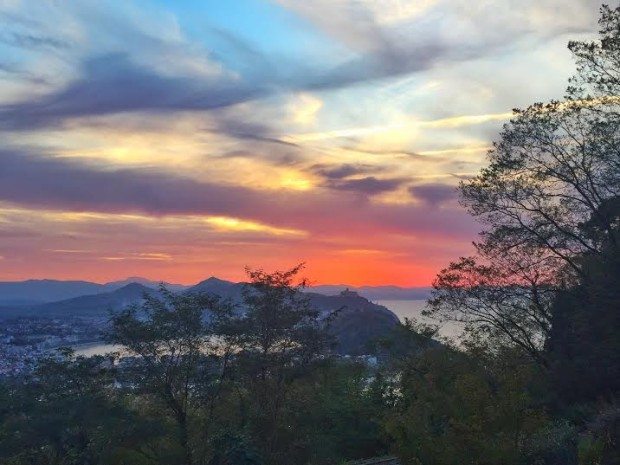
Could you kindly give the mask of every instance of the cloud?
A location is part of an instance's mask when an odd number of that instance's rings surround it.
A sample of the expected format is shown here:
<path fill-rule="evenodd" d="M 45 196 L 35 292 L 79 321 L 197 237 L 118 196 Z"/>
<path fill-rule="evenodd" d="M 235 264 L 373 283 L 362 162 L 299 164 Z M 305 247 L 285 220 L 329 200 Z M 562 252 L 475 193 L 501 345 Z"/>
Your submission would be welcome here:
<path fill-rule="evenodd" d="M 79 211 L 98 210 L 111 212 L 138 211 L 156 214 L 207 212 L 214 214 L 224 214 L 230 204 L 242 204 L 251 199 L 251 190 L 247 189 L 210 183 L 202 183 L 188 178 L 167 174 L 156 170 L 127 168 L 113 169 L 102 169 L 94 164 L 66 159 L 39 156 L 16 152 L 3 151 L 0 155 L 0 198 L 6 201 L 42 207 L 61 207 Z"/>
<path fill-rule="evenodd" d="M 370 196 L 392 191 L 401 186 L 406 180 L 402 178 L 380 179 L 373 176 L 362 177 L 364 178 L 330 180 L 327 184 L 327 186 L 333 189 L 353 192 L 367 196 Z"/>
<path fill-rule="evenodd" d="M 474 115 L 459 115 L 431 120 L 418 120 L 411 118 L 402 118 L 399 122 L 369 126 L 363 126 L 333 129 L 326 131 L 294 134 L 287 136 L 287 140 L 298 143 L 318 141 L 342 138 L 351 138 L 378 135 L 387 135 L 393 137 L 396 132 L 410 131 L 424 129 L 453 129 L 462 127 L 477 126 L 485 127 L 485 123 L 507 121 L 513 116 L 512 112 L 497 113 Z M 396 153 L 407 154 L 418 158 L 420 154 L 408 151 L 388 150 L 359 149 L 349 148 L 355 150 L 378 154 L 385 153 Z"/>
<path fill-rule="evenodd" d="M 329 180 L 340 180 L 347 177 L 357 175 L 366 174 L 370 172 L 376 172 L 382 168 L 365 164 L 315 164 L 310 167 L 310 171 L 317 175 L 318 175 Z"/>
<path fill-rule="evenodd" d="M 218 112 L 213 114 L 213 127 L 207 128 L 208 131 L 219 134 L 225 134 L 231 137 L 244 141 L 254 141 L 285 146 L 289 148 L 300 148 L 299 145 L 291 141 L 287 141 L 278 137 L 273 126 L 263 122 L 259 122 L 251 121 L 247 114 L 228 114 L 224 112 Z M 236 156 L 241 156 L 243 152 L 238 152 Z"/>
<path fill-rule="evenodd" d="M 153 252 L 136 252 L 123 255 L 107 256 L 101 257 L 102 260 L 115 261 L 131 261 L 135 260 L 156 261 L 171 261 L 173 257 L 167 253 Z"/>
<path fill-rule="evenodd" d="M 301 93 L 290 103 L 290 111 L 292 114 L 292 118 L 295 123 L 303 126 L 312 124 L 316 121 L 317 115 L 323 106 L 324 102 L 311 94 L 305 93 Z"/>
<path fill-rule="evenodd" d="M 323 178 L 322 186 L 339 191 L 348 191 L 368 197 L 395 190 L 406 181 L 402 178 L 378 178 L 374 176 L 360 176 L 372 173 L 377 173 L 385 170 L 383 167 L 366 164 L 314 164 L 309 169 L 312 173 Z"/>
<path fill-rule="evenodd" d="M 291 1 L 281 0 L 280 4 L 310 21 L 321 31 L 340 41 L 350 52 L 336 63 L 332 60 L 306 62 L 303 57 L 281 57 L 276 61 L 238 35 L 214 26 L 211 32 L 224 39 L 240 58 L 236 67 L 226 69 L 227 57 L 185 37 L 174 20 L 165 15 L 151 11 L 147 21 L 134 4 L 117 4 L 115 8 L 103 8 L 93 3 L 74 2 L 68 5 L 42 8 L 36 3 L 31 4 L 32 17 L 37 10 L 59 24 L 69 24 L 64 33 L 39 21 L 22 17 L 18 27 L 5 33 L 4 40 L 22 47 L 53 49 L 64 53 L 59 63 L 71 63 L 73 74 L 65 77 L 63 85 L 44 96 L 0 107 L 0 127 L 7 129 L 23 129 L 60 124 L 67 119 L 127 112 L 156 112 L 207 111 L 281 93 L 296 93 L 302 97 L 294 111 L 294 120 L 303 125 L 311 124 L 323 103 L 316 96 L 309 97 L 308 91 L 336 89 L 364 82 L 428 70 L 441 63 L 466 61 L 494 53 L 499 49 L 531 36 L 543 39 L 568 32 L 591 30 L 595 13 L 594 0 L 582 0 L 568 4 L 555 0 L 515 2 L 508 0 L 493 5 L 490 19 L 486 8 L 473 8 L 464 0 L 427 1 L 410 8 L 397 1 L 383 2 L 348 0 L 335 2 L 326 0 Z M 248 139 L 265 136 L 246 132 L 239 136 Z M 456 120 L 445 124 L 462 124 Z"/>
<path fill-rule="evenodd" d="M 458 192 L 455 186 L 438 183 L 431 183 L 427 184 L 424 184 L 412 186 L 408 189 L 410 193 L 415 199 L 426 203 L 432 206 L 437 206 L 453 200 L 457 198 Z"/>
<path fill-rule="evenodd" d="M 38 50 L 42 49 L 57 50 L 62 50 L 70 48 L 71 44 L 64 40 L 52 37 L 40 35 L 35 35 L 26 33 L 11 32 L 0 35 L 0 42 L 10 46 Z"/>
<path fill-rule="evenodd" d="M 81 76 L 61 90 L 45 96 L 37 100 L 0 107 L 0 126 L 10 129 L 19 129 L 61 124 L 64 119 L 136 111 L 149 111 L 162 112 L 192 110 L 206 110 L 220 108 L 252 99 L 262 91 L 258 88 L 224 79 L 220 76 L 196 78 L 172 76 L 166 76 L 135 63 L 126 54 L 112 54 L 90 59 L 84 64 Z"/>
<path fill-rule="evenodd" d="M 145 168 L 119 168 L 102 165 L 94 160 L 89 161 L 45 156 L 6 150 L 0 151 L 0 200 L 25 207 L 73 212 L 94 212 L 158 216 L 191 215 L 218 216 L 242 220 L 244 225 L 256 223 L 283 230 L 298 230 L 323 233 L 327 231 L 339 235 L 362 228 L 369 233 L 381 231 L 403 234 L 425 234 L 454 236 L 471 235 L 474 222 L 463 211 L 437 212 L 413 204 L 387 205 L 359 200 L 395 189 L 404 183 L 404 179 L 378 179 L 372 176 L 356 179 L 334 179 L 323 188 L 299 191 L 289 189 L 261 190 L 223 183 L 202 181 L 168 172 Z"/>
<path fill-rule="evenodd" d="M 568 3 L 563 0 L 506 0 L 476 7 L 468 0 L 434 0 L 416 3 L 417 8 L 405 9 L 400 1 L 368 0 L 309 0 L 302 2 L 294 0 L 277 0 L 280 4 L 310 21 L 321 31 L 336 39 L 352 51 L 353 56 L 331 71 L 322 73 L 311 82 L 310 88 L 331 88 L 369 80 L 402 75 L 430 69 L 439 63 L 466 61 L 492 55 L 525 39 L 544 40 L 566 33 L 590 32 L 595 28 L 596 12 L 601 3 L 596 0 L 580 0 Z"/>

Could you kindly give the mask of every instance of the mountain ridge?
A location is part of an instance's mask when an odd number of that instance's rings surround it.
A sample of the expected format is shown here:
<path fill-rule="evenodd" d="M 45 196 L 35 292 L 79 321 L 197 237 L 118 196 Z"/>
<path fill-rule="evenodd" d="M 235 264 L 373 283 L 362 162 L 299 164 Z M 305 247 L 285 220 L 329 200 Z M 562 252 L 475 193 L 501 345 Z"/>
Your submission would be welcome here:
<path fill-rule="evenodd" d="M 152 289 L 157 289 L 162 282 L 139 277 L 129 277 L 124 279 L 104 283 L 76 280 L 32 279 L 20 281 L 10 281 L 0 282 L 0 306 L 28 306 L 61 301 L 82 296 L 104 293 L 116 290 L 132 283 L 138 283 Z M 306 292 L 314 292 L 325 295 L 337 295 L 347 289 L 353 291 L 370 300 L 423 300 L 429 298 L 431 287 L 404 287 L 392 285 L 372 286 L 352 286 L 344 284 L 328 284 L 307 287 Z M 173 291 L 178 292 L 190 289 L 199 289 L 207 287 L 224 289 L 237 283 L 212 276 L 193 285 L 186 285 L 163 282 L 164 286 Z"/>
<path fill-rule="evenodd" d="M 329 329 L 336 338 L 338 352 L 353 355 L 366 353 L 366 348 L 371 341 L 388 335 L 399 323 L 398 317 L 386 307 L 377 304 L 351 290 L 335 295 L 326 295 L 310 291 L 305 293 L 311 305 L 324 316 L 336 312 Z M 43 304 L 24 306 L 0 306 L 0 320 L 19 317 L 37 317 L 60 318 L 85 317 L 106 318 L 114 311 L 118 311 L 132 304 L 140 303 L 146 294 L 156 295 L 158 291 L 139 283 L 132 282 L 118 289 Z M 234 283 L 211 277 L 182 292 L 201 292 L 213 294 L 243 307 L 243 290 L 246 283 Z"/>

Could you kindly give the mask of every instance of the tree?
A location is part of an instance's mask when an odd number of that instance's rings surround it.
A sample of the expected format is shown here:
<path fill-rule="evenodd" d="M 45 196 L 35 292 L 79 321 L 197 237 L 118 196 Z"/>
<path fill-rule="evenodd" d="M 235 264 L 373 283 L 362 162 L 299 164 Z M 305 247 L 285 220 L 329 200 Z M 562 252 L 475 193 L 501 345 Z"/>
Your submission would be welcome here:
<path fill-rule="evenodd" d="M 591 279 L 586 283 L 581 283 L 558 293 L 553 307 L 552 330 L 546 347 L 551 364 L 551 379 L 556 392 L 563 403 L 590 402 L 603 399 L 613 400 L 620 390 L 620 285 L 620 251 L 609 242 L 603 245 L 601 254 L 581 257 L 581 265 Z M 620 197 L 603 206 L 612 214 L 620 217 Z M 596 222 L 590 222 L 585 225 L 590 229 L 592 235 L 598 235 L 599 231 Z"/>
<path fill-rule="evenodd" d="M 5 381 L 0 388 L 0 405 L 0 462 L 9 464 L 74 465 L 108 463 L 119 463 L 114 460 L 122 456 L 132 456 L 132 463 L 151 463 L 142 452 L 145 444 L 158 439 L 162 431 L 156 425 L 141 417 L 123 402 L 122 393 L 113 388 L 115 373 L 109 358 L 98 356 L 88 358 L 80 356 L 76 358 L 71 350 L 64 350 L 42 359 L 32 376 L 24 380 Z"/>
<path fill-rule="evenodd" d="M 282 430 L 280 440 L 287 445 L 287 463 L 301 464 L 326 465 L 387 454 L 387 445 L 382 429 L 382 419 L 390 407 L 384 395 L 386 390 L 383 378 L 363 364 L 340 359 L 327 359 L 318 364 L 304 376 L 295 380 L 291 383 L 283 411 L 283 423 L 290 427 Z"/>
<path fill-rule="evenodd" d="M 504 128 L 489 155 L 489 166 L 472 179 L 462 182 L 460 187 L 462 203 L 484 226 L 480 241 L 475 244 L 476 256 L 463 258 L 441 271 L 434 285 L 435 289 L 429 314 L 468 323 L 470 330 L 481 332 L 522 348 L 544 367 L 548 364 L 541 353 L 551 327 L 551 306 L 558 291 L 592 280 L 582 257 L 600 256 L 605 252 L 616 253 L 620 243 L 618 233 L 619 216 L 607 206 L 620 196 L 620 100 L 618 93 L 620 78 L 620 8 L 602 7 L 600 40 L 595 42 L 572 42 L 568 45 L 577 60 L 577 74 L 571 79 L 565 100 L 534 104 L 524 110 L 516 110 L 513 118 Z"/>
<path fill-rule="evenodd" d="M 590 42 L 570 41 L 569 48 L 576 58 L 577 72 L 570 82 L 568 93 L 569 99 L 596 98 L 612 99 L 620 95 L 620 8 L 613 9 L 604 4 L 601 9 L 599 40 Z"/>
<path fill-rule="evenodd" d="M 329 338 L 326 331 L 326 320 L 310 304 L 307 297 L 300 291 L 306 286 L 306 280 L 296 278 L 304 265 L 299 265 L 289 270 L 267 273 L 262 270 L 246 270 L 251 281 L 244 287 L 242 308 L 225 312 L 218 317 L 217 331 L 227 344 L 235 348 L 235 368 L 240 386 L 238 393 L 243 412 L 240 419 L 242 428 L 248 428 L 270 463 L 287 463 L 286 454 L 282 452 L 286 444 L 279 444 L 281 417 L 289 386 L 293 380 L 307 373 L 311 364 L 327 349 Z"/>
<path fill-rule="evenodd" d="M 526 463 L 539 463 L 522 461 L 525 451 L 525 443 L 547 424 L 545 414 L 533 403 L 529 385 L 536 373 L 531 364 L 523 363 L 523 359 L 509 350 L 490 355 L 475 348 L 465 351 L 442 347 L 435 347 L 409 359 L 403 367 L 399 380 L 399 395 L 393 412 L 386 416 L 385 428 L 392 440 L 394 450 L 405 464 L 417 465 L 421 464 L 454 465 L 466 463 L 472 464 L 503 465 Z"/>
<path fill-rule="evenodd" d="M 435 292 L 423 314 L 463 323 L 468 333 L 475 337 L 484 336 L 494 340 L 500 346 L 514 346 L 522 350 L 543 367 L 548 366 L 542 350 L 551 330 L 551 307 L 554 301 L 556 292 L 555 279 L 556 268 L 549 269 L 549 265 L 556 262 L 540 256 L 539 250 L 526 247 L 513 248 L 507 253 L 497 255 L 493 249 L 484 252 L 482 246 L 478 257 L 462 258 L 440 272 L 434 283 Z"/>
<path fill-rule="evenodd" d="M 160 297 L 145 295 L 143 304 L 133 305 L 112 317 L 112 327 L 107 336 L 109 342 L 122 345 L 126 355 L 137 357 L 128 371 L 130 384 L 137 387 L 142 394 L 149 395 L 162 404 L 165 411 L 177 426 L 179 443 L 183 451 L 183 464 L 192 465 L 195 461 L 195 453 L 199 443 L 207 442 L 208 425 L 196 429 L 193 435 L 191 430 L 199 407 L 207 405 L 212 406 L 219 391 L 219 384 L 223 382 L 222 372 L 226 367 L 230 354 L 214 336 L 208 312 L 221 313 L 217 298 L 202 294 L 175 294 L 161 287 Z M 212 418 L 207 414 L 206 421 Z M 207 409 L 210 414 L 213 409 Z"/>

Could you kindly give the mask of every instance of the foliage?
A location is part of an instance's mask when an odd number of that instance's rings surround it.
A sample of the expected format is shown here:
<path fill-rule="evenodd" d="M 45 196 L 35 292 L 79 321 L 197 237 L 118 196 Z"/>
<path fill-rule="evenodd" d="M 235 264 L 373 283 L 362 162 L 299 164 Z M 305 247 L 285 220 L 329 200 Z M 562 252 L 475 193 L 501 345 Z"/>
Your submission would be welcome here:
<path fill-rule="evenodd" d="M 177 423 L 179 442 L 183 450 L 183 463 L 190 465 L 196 461 L 194 445 L 190 444 L 192 434 L 191 430 L 195 423 L 194 412 L 198 404 L 206 399 L 208 403 L 213 403 L 218 392 L 217 383 L 222 381 L 220 373 L 229 358 L 225 349 L 222 357 L 209 356 L 218 348 L 211 340 L 212 331 L 205 312 L 216 308 L 217 302 L 213 297 L 201 295 L 177 295 L 163 288 L 159 291 L 162 297 L 145 295 L 144 304 L 132 306 L 112 317 L 112 328 L 107 336 L 109 341 L 123 346 L 128 355 L 137 357 L 136 363 L 127 371 L 129 376 L 126 382 L 138 387 L 142 394 L 152 396 L 155 401 L 161 403 L 164 411 Z"/>
<path fill-rule="evenodd" d="M 103 357 L 74 357 L 70 350 L 64 350 L 56 356 L 52 356 L 42 361 L 33 376 L 26 380 L 11 382 L 4 385 L 4 399 L 0 430 L 0 457 L 4 463 L 53 464 L 72 465 L 84 464 L 117 463 L 116 458 L 125 456 L 128 449 L 141 451 L 143 446 L 159 438 L 162 432 L 159 424 L 139 417 L 113 387 L 113 373 L 109 368 L 111 362 Z M 134 463 L 143 463 L 144 456 L 137 452 Z"/>
<path fill-rule="evenodd" d="M 620 99 L 617 94 L 619 79 L 620 9 L 602 7 L 600 40 L 593 42 L 571 42 L 569 46 L 577 60 L 577 72 L 570 82 L 565 100 L 534 104 L 523 110 L 517 110 L 488 155 L 489 165 L 473 178 L 460 184 L 462 203 L 484 226 L 480 242 L 475 244 L 477 254 L 452 263 L 438 275 L 429 314 L 443 319 L 467 322 L 469 331 L 495 339 L 497 344 L 520 348 L 541 366 L 548 367 L 549 363 L 543 349 L 551 334 L 553 308 L 558 292 L 586 285 L 594 279 L 589 261 L 617 255 L 620 242 L 620 211 L 615 206 L 620 198 Z"/>
<path fill-rule="evenodd" d="M 386 428 L 393 438 L 397 453 L 408 464 L 461 464 L 465 453 L 469 463 L 502 464 L 519 463 L 523 440 L 546 423 L 545 414 L 534 406 L 528 386 L 536 374 L 532 365 L 518 363 L 509 353 L 491 357 L 439 347 L 427 351 L 421 356 L 412 358 L 402 372 L 400 387 L 402 396 L 396 407 L 396 414 L 386 420 Z"/>
<path fill-rule="evenodd" d="M 287 271 L 279 271 L 269 274 L 261 270 L 247 270 L 250 281 L 243 291 L 243 308 L 218 313 L 216 326 L 218 334 L 235 353 L 235 379 L 239 401 L 244 407 L 240 426 L 250 431 L 257 448 L 271 464 L 286 463 L 290 459 L 288 449 L 282 447 L 283 436 L 288 435 L 288 428 L 281 428 L 287 399 L 292 385 L 298 377 L 303 377 L 328 347 L 327 319 L 320 320 L 318 311 L 311 307 L 307 298 L 301 291 L 305 286 L 305 280 L 296 280 L 304 265 L 299 265 Z"/>

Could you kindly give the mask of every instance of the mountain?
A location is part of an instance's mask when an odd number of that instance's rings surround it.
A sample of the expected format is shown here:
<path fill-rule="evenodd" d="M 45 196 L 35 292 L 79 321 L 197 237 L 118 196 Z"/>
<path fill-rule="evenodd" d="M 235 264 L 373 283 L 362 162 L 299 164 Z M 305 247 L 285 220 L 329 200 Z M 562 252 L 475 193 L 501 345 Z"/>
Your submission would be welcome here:
<path fill-rule="evenodd" d="M 324 315 L 337 311 L 336 315 L 331 324 L 331 330 L 337 341 L 337 349 L 339 353 L 354 355 L 367 353 L 367 346 L 375 339 L 386 336 L 399 324 L 399 319 L 395 314 L 385 307 L 371 302 L 354 291 L 345 289 L 336 295 L 325 295 L 315 292 L 306 292 L 312 306 Z M 212 277 L 188 289 L 187 292 L 202 292 L 214 294 L 238 304 L 242 303 L 242 291 L 245 284 L 226 281 Z"/>
<path fill-rule="evenodd" d="M 0 282 L 0 306 L 28 305 L 63 300 L 85 295 L 93 294 L 105 291 L 104 286 L 100 284 L 83 281 L 64 281 L 44 279 L 42 280 L 30 280 L 18 282 Z"/>
<path fill-rule="evenodd" d="M 388 336 L 399 323 L 398 317 L 391 311 L 385 307 L 371 302 L 354 291 L 344 290 L 340 294 L 331 296 L 314 293 L 308 293 L 311 305 L 324 313 L 337 311 L 336 317 L 331 321 L 330 330 L 337 340 L 337 351 L 342 354 L 357 355 L 368 353 L 367 347 L 376 339 Z"/>
<path fill-rule="evenodd" d="M 157 289 L 162 282 L 139 277 L 130 277 L 125 279 L 103 284 L 85 281 L 66 281 L 46 279 L 15 282 L 0 282 L 0 306 L 27 306 L 64 300 L 86 295 L 91 295 L 113 291 L 132 283 L 138 283 L 148 288 Z M 337 295 L 347 289 L 356 292 L 361 296 L 373 301 L 382 300 L 423 300 L 429 297 L 431 289 L 426 287 L 416 287 L 406 288 L 395 286 L 364 286 L 358 287 L 343 285 L 320 285 L 307 289 L 311 292 L 327 295 Z M 229 292 L 235 292 L 234 283 L 211 277 L 193 286 L 163 282 L 167 288 L 175 292 L 180 292 L 186 290 L 209 292 L 228 297 Z"/>
<path fill-rule="evenodd" d="M 179 292 L 191 287 L 186 285 L 171 283 L 159 281 L 155 281 L 140 277 L 130 277 L 125 279 L 117 281 L 109 282 L 103 285 L 103 288 L 107 291 L 113 291 L 120 288 L 133 283 L 137 283 L 149 288 L 156 289 L 162 284 L 168 289 L 174 292 Z"/>
<path fill-rule="evenodd" d="M 399 322 L 397 316 L 385 307 L 371 302 L 354 291 L 345 290 L 336 295 L 325 295 L 314 292 L 306 292 L 311 305 L 325 315 L 338 311 L 331 324 L 331 330 L 337 341 L 337 350 L 344 354 L 363 354 L 371 340 L 388 335 Z M 95 285 L 86 289 L 94 289 L 96 293 L 35 305 L 0 305 L 0 318 L 9 318 L 18 316 L 65 317 L 87 316 L 92 317 L 106 317 L 109 311 L 119 310 L 131 304 L 140 302 L 145 294 L 156 294 L 156 290 L 144 284 L 133 282 L 105 293 L 105 286 L 115 287 L 115 282 L 108 285 Z M 235 283 L 212 277 L 185 290 L 185 292 L 197 292 L 213 294 L 241 305 L 243 301 L 242 294 L 245 283 Z"/>
<path fill-rule="evenodd" d="M 145 294 L 155 294 L 156 290 L 137 283 L 131 283 L 113 291 L 82 296 L 50 303 L 17 307 L 4 306 L 0 308 L 0 318 L 8 318 L 20 316 L 59 317 L 73 317 L 77 316 L 100 317 L 106 316 L 110 310 L 119 310 L 131 304 L 140 302 Z"/>
<path fill-rule="evenodd" d="M 242 299 L 242 295 L 243 283 L 236 283 L 219 279 L 215 277 L 211 277 L 203 281 L 202 281 L 195 285 L 188 288 L 185 292 L 192 293 L 206 293 L 213 294 L 226 299 L 230 299 L 236 303 L 240 303 Z"/>
<path fill-rule="evenodd" d="M 130 283 L 120 288 L 110 292 L 84 296 L 62 301 L 49 303 L 35 307 L 38 315 L 95 316 L 104 316 L 111 310 L 119 310 L 131 304 L 139 302 L 142 300 L 145 294 L 155 294 L 156 290 L 138 283 Z"/>
<path fill-rule="evenodd" d="M 336 295 L 345 290 L 349 290 L 357 293 L 361 296 L 373 301 L 382 300 L 425 300 L 429 298 L 432 288 L 428 287 L 409 287 L 387 286 L 363 286 L 359 287 L 344 285 L 320 285 L 311 287 L 310 290 L 325 295 Z"/>
<path fill-rule="evenodd" d="M 159 288 L 160 282 L 138 277 L 132 277 L 121 280 L 102 284 L 84 281 L 39 280 L 31 280 L 16 282 L 0 282 L 0 306 L 6 307 L 21 306 L 31 306 L 39 304 L 55 302 L 79 297 L 105 293 L 117 290 L 133 283 L 137 283 L 154 290 Z M 168 289 L 176 292 L 184 291 L 188 286 L 163 282 Z"/>

